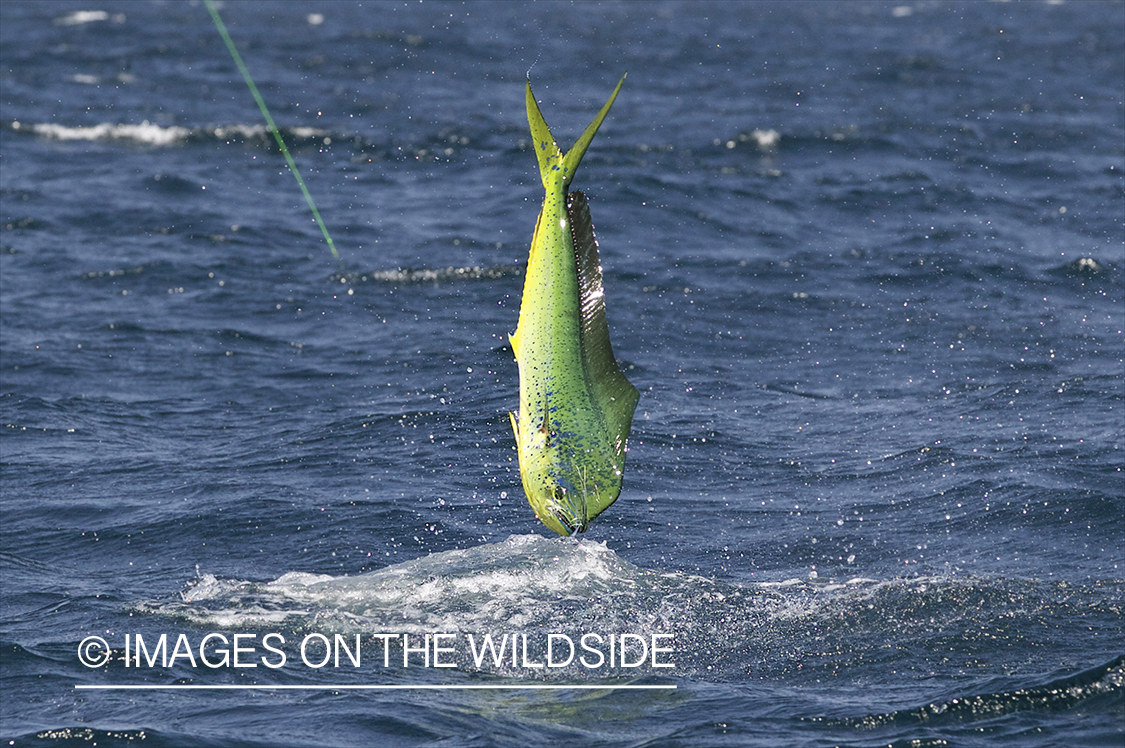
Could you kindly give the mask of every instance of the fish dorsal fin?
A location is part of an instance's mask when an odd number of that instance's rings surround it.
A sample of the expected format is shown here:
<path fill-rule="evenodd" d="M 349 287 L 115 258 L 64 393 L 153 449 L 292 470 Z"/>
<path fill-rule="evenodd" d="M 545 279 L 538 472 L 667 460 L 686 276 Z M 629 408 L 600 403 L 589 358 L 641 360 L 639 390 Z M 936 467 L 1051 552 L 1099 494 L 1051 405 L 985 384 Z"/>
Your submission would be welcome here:
<path fill-rule="evenodd" d="M 571 228 L 577 270 L 580 307 L 580 343 L 583 366 L 592 396 L 603 413 L 619 453 L 623 453 L 639 394 L 621 371 L 612 351 L 606 317 L 601 265 L 587 201 L 582 192 L 569 192 L 567 199 L 568 220 Z"/>

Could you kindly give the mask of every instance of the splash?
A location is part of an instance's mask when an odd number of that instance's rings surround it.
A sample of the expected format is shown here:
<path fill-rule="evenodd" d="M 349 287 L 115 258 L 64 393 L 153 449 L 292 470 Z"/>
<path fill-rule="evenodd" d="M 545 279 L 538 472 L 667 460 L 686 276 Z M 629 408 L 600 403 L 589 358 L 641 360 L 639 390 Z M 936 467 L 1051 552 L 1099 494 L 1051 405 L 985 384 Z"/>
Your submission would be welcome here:
<path fill-rule="evenodd" d="M 452 633 L 500 636 L 518 633 L 540 638 L 549 633 L 566 634 L 576 641 L 585 633 L 673 634 L 675 675 L 738 682 L 749 676 L 796 682 L 838 676 L 858 665 L 885 658 L 888 652 L 908 653 L 919 668 L 936 667 L 953 656 L 973 670 L 989 665 L 978 642 L 993 637 L 998 625 L 1011 630 L 1005 643 L 1010 650 L 1033 653 L 1042 631 L 1064 637 L 1075 619 L 1096 609 L 1109 616 L 1121 614 L 1123 585 L 1104 585 L 1095 591 L 1040 581 L 966 577 L 799 579 L 740 585 L 682 572 L 645 569 L 625 560 L 604 543 L 515 534 L 503 542 L 437 553 L 350 577 L 291 572 L 267 582 L 223 579 L 203 573 L 175 598 L 142 602 L 134 610 L 213 629 L 340 633 L 348 635 Z M 467 671 L 480 669 L 461 662 Z"/>
<path fill-rule="evenodd" d="M 400 268 L 392 270 L 379 270 L 367 272 L 342 272 L 334 274 L 328 279 L 332 282 L 352 284 L 371 282 L 397 284 L 407 284 L 431 282 L 435 283 L 466 280 L 488 280 L 523 275 L 523 267 L 518 265 L 495 265 L 491 266 L 470 266 L 460 267 L 450 266 L 442 268 Z"/>

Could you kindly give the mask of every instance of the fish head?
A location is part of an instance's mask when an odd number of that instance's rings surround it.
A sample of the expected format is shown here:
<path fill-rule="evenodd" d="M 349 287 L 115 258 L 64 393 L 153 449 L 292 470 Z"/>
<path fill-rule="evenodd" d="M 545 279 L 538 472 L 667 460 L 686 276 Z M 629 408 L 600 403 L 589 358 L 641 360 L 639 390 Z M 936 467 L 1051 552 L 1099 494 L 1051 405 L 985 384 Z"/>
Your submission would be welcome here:
<path fill-rule="evenodd" d="M 539 520 L 558 534 L 568 536 L 584 532 L 595 517 L 616 500 L 621 491 L 624 460 L 624 443 L 617 448 L 605 441 L 549 432 L 535 428 L 520 428 L 513 414 L 513 424 L 517 439 L 522 483 L 529 502 Z"/>

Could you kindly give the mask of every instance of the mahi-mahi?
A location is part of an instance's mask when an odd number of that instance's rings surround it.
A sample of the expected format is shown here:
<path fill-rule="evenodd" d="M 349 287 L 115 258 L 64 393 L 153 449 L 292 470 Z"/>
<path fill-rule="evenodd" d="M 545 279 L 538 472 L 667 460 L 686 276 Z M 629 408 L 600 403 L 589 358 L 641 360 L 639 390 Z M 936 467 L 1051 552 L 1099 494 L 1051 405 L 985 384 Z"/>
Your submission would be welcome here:
<path fill-rule="evenodd" d="M 624 75 L 608 100 L 568 153 L 562 153 L 540 112 L 528 80 L 526 91 L 526 108 L 545 195 L 532 240 L 517 329 L 509 338 L 519 367 L 520 393 L 519 411 L 510 414 L 516 439 L 523 487 L 537 518 L 554 531 L 565 536 L 584 532 L 590 522 L 616 500 L 621 490 L 627 445 L 638 393 L 621 371 L 612 351 L 606 319 L 601 266 L 586 198 L 581 192 L 568 190 L 580 162 L 623 85 Z"/>

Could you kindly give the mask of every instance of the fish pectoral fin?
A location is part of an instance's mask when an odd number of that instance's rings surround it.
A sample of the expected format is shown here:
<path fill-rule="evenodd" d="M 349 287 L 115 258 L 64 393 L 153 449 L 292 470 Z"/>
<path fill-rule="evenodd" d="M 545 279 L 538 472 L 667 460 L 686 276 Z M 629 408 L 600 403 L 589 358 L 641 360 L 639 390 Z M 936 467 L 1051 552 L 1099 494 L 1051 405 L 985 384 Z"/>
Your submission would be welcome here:
<path fill-rule="evenodd" d="M 520 435 L 518 421 L 519 416 L 518 411 L 510 411 L 509 414 L 511 423 L 518 447 L 520 440 Z"/>
<path fill-rule="evenodd" d="M 549 408 L 544 405 L 542 421 L 539 428 L 545 439 L 547 444 L 549 444 L 551 431 L 550 412 Z"/>

